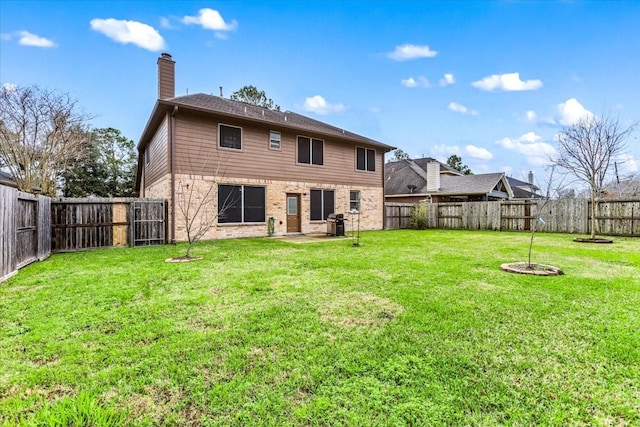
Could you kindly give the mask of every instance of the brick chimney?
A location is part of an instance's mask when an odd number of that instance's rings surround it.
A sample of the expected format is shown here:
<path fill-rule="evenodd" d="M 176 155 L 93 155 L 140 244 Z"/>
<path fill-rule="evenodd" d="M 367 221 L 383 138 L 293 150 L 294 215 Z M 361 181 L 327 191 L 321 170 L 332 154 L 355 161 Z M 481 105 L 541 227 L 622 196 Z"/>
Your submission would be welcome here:
<path fill-rule="evenodd" d="M 158 99 L 166 99 L 175 97 L 175 61 L 173 61 L 171 55 L 167 53 L 162 53 L 157 62 L 158 68 Z"/>
<path fill-rule="evenodd" d="M 427 192 L 435 192 L 439 191 L 440 187 L 440 163 L 437 161 L 430 161 L 427 165 Z"/>

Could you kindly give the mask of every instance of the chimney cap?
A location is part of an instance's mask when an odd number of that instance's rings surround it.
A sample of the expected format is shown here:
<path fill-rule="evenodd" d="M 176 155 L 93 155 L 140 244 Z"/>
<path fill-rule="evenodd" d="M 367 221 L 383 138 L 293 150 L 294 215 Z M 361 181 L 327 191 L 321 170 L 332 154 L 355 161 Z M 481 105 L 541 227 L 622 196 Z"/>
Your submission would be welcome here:
<path fill-rule="evenodd" d="M 161 56 L 161 58 L 171 59 L 173 57 L 168 53 L 162 53 Z"/>

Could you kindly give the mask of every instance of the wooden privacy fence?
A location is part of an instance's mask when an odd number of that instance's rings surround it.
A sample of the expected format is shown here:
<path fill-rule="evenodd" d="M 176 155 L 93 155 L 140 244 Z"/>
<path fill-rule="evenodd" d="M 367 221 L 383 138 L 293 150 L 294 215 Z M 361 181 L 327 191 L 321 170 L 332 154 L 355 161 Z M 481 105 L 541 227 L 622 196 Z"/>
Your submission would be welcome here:
<path fill-rule="evenodd" d="M 128 198 L 98 199 L 74 199 L 70 198 L 54 199 L 45 196 L 28 194 L 0 184 L 0 281 L 4 280 L 16 273 L 18 269 L 34 261 L 45 259 L 53 252 L 63 252 L 117 246 L 139 246 L 164 244 L 166 240 L 166 205 L 165 200 Z"/>
<path fill-rule="evenodd" d="M 536 229 L 540 231 L 579 234 L 590 234 L 591 220 L 590 200 L 581 199 L 564 199 L 566 200 L 533 201 L 451 202 L 426 204 L 427 218 L 427 228 L 480 230 L 525 231 L 531 229 L 533 221 L 539 221 Z M 596 207 L 597 235 L 640 236 L 640 200 L 636 199 L 598 201 Z M 409 228 L 411 212 L 405 209 L 406 204 L 386 203 L 385 208 L 387 215 L 397 208 L 402 208 L 402 217 L 387 218 L 385 229 Z"/>
<path fill-rule="evenodd" d="M 62 198 L 51 200 L 51 218 L 52 252 L 65 252 L 96 248 L 122 246 L 139 246 L 165 243 L 166 229 L 165 215 L 166 211 L 165 200 L 122 198 Z"/>
<path fill-rule="evenodd" d="M 21 192 L 13 188 L 0 185 L 0 282 L 16 273 L 18 269 L 32 262 L 45 259 L 51 254 L 50 214 L 50 198 Z"/>
<path fill-rule="evenodd" d="M 410 203 L 394 203 L 392 204 L 385 204 L 385 229 L 399 229 L 410 228 L 411 224 L 411 212 L 414 205 Z"/>

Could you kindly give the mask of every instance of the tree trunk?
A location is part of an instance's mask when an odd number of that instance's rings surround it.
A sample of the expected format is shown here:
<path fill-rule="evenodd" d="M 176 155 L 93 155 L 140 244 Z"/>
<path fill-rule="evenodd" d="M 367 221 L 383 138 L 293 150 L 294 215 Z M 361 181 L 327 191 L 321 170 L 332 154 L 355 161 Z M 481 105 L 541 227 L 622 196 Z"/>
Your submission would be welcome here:
<path fill-rule="evenodd" d="M 591 195 L 591 233 L 590 237 L 591 239 L 595 239 L 596 233 L 596 221 L 597 223 L 596 214 L 596 194 L 595 190 L 592 190 Z"/>

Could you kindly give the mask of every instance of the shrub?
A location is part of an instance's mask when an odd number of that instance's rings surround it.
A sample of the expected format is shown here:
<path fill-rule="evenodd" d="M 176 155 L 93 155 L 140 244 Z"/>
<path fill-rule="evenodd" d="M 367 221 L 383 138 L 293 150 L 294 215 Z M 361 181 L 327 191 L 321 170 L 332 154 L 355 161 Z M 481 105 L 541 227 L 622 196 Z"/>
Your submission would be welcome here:
<path fill-rule="evenodd" d="M 428 228 L 428 209 L 427 202 L 423 201 L 414 205 L 412 208 L 411 217 L 411 228 L 421 230 Z"/>

